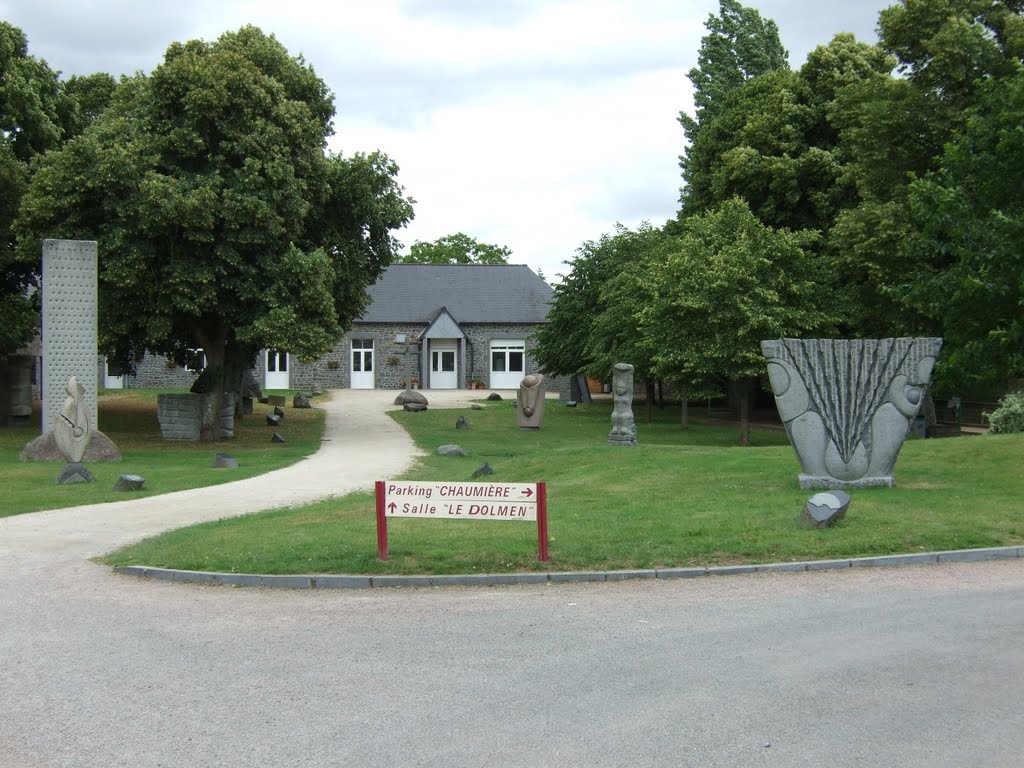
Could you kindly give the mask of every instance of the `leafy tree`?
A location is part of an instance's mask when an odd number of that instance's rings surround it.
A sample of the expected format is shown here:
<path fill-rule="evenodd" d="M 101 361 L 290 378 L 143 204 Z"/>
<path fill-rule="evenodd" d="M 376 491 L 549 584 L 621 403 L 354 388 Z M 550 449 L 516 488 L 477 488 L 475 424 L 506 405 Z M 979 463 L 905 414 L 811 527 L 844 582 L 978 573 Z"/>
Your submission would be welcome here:
<path fill-rule="evenodd" d="M 821 292 L 821 263 L 807 253 L 815 234 L 776 230 L 762 224 L 741 199 L 724 202 L 717 210 L 684 220 L 680 238 L 666 258 L 652 261 L 649 276 L 650 298 L 640 310 L 640 333 L 658 346 L 652 360 L 655 374 L 702 394 L 712 382 L 725 381 L 738 384 L 741 417 L 740 444 L 749 445 L 749 384 L 766 369 L 760 347 L 761 340 L 827 332 L 834 328 L 834 319 L 827 307 L 829 297 Z"/>
<path fill-rule="evenodd" d="M 599 242 L 590 241 L 583 243 L 577 250 L 576 256 L 568 263 L 570 270 L 554 288 L 551 306 L 546 323 L 535 331 L 533 337 L 536 342 L 533 354 L 538 367 L 550 375 L 572 376 L 588 370 L 594 361 L 590 342 L 592 321 L 604 308 L 600 294 L 602 286 L 614 277 L 622 266 L 614 249 L 608 246 L 609 236 L 604 235 Z M 607 371 L 599 377 L 607 376 Z"/>
<path fill-rule="evenodd" d="M 100 241 L 100 340 L 118 363 L 129 366 L 147 350 L 184 362 L 189 347 L 203 347 L 208 362 L 207 385 L 218 394 L 235 385 L 261 347 L 287 348 L 306 360 L 326 353 L 366 305 L 365 290 L 390 262 L 397 245 L 390 234 L 413 215 L 395 180 L 396 166 L 380 153 L 345 158 L 324 154 L 334 109 L 328 88 L 300 56 L 293 58 L 275 38 L 251 26 L 209 42 L 173 43 L 154 73 L 123 80 L 103 113 L 81 135 L 41 160 L 22 206 L 20 247 L 27 253 L 38 253 L 38 240 L 45 237 L 88 238 Z"/>
<path fill-rule="evenodd" d="M 945 386 L 960 389 L 982 386 L 1007 387 L 1011 380 L 1024 378 L 1024 208 L 1024 136 L 1020 127 L 1024 110 L 1024 66 L 1018 65 L 1012 77 L 991 78 L 982 86 L 979 104 L 969 112 L 965 126 L 946 147 L 937 170 L 910 185 L 911 222 L 906 247 L 910 260 L 924 265 L 895 286 L 904 300 L 930 320 L 932 330 L 945 338 L 947 354 L 938 375 Z"/>
<path fill-rule="evenodd" d="M 696 118 L 681 112 L 679 120 L 691 142 L 701 126 L 711 123 L 730 94 L 748 80 L 775 71 L 788 69 L 788 54 L 781 43 L 776 22 L 762 19 L 757 9 L 743 6 L 735 0 L 719 0 L 719 16 L 710 15 L 705 24 L 708 34 L 702 38 L 697 67 L 691 69 L 688 76 L 693 86 Z"/>
<path fill-rule="evenodd" d="M 45 62 L 29 55 L 27 39 L 21 30 L 6 22 L 0 20 L 0 354 L 16 349 L 26 343 L 38 325 L 38 309 L 27 292 L 34 281 L 33 265 L 19 262 L 14 253 L 13 222 L 30 177 L 30 161 L 36 155 L 58 146 L 61 140 L 60 109 L 61 95 L 57 75 Z"/>
<path fill-rule="evenodd" d="M 474 238 L 460 232 L 452 235 L 446 235 L 432 242 L 415 241 L 410 248 L 410 252 L 399 260 L 404 263 L 439 264 L 507 264 L 512 252 L 509 248 L 480 242 Z"/>

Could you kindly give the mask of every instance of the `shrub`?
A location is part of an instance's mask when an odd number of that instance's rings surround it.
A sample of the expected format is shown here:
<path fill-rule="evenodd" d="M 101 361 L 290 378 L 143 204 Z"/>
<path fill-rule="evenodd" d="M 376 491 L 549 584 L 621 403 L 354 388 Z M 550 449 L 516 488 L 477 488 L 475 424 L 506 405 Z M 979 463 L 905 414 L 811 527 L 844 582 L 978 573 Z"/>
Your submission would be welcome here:
<path fill-rule="evenodd" d="M 999 406 L 991 413 L 984 414 L 988 419 L 991 433 L 1015 433 L 1024 432 L 1024 391 L 1016 391 L 1008 394 L 999 401 Z"/>

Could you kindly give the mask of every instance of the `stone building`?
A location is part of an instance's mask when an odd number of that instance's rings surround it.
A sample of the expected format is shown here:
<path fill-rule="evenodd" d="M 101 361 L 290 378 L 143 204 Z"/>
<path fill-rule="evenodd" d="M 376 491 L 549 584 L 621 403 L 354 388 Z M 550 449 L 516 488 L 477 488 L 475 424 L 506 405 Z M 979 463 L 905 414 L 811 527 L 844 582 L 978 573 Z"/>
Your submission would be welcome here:
<path fill-rule="evenodd" d="M 313 362 L 301 362 L 284 350 L 263 350 L 257 362 L 257 378 L 266 389 L 309 388 L 315 382 L 326 388 L 398 389 L 410 386 L 435 389 L 467 388 L 475 383 L 490 389 L 513 389 L 529 373 L 537 372 L 533 362 L 531 332 L 546 320 L 553 289 L 526 265 L 453 265 L 393 264 L 369 290 L 370 305 L 330 353 Z M 188 388 L 199 371 L 180 368 L 158 356 L 148 356 L 139 366 L 136 376 L 127 378 L 127 386 Z M 558 380 L 547 379 L 545 385 L 557 390 Z"/>

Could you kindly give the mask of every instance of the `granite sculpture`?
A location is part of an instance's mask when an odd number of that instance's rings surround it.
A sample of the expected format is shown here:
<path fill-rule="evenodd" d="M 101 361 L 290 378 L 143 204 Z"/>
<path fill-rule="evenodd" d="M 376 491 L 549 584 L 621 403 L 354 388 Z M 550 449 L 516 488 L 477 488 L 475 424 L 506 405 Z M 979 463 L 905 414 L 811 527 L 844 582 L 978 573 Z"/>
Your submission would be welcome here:
<path fill-rule="evenodd" d="M 801 464 L 800 487 L 804 489 L 827 489 L 851 487 L 892 486 L 895 461 L 912 422 L 924 402 L 927 385 L 943 340 L 939 338 L 858 339 L 780 339 L 761 342 L 778 411 Z"/>
<path fill-rule="evenodd" d="M 626 363 L 616 363 L 613 368 L 613 378 L 612 391 L 613 397 L 612 428 L 608 438 L 608 445 L 613 446 L 637 446 L 635 421 L 632 409 L 634 366 Z"/>
<path fill-rule="evenodd" d="M 523 430 L 539 430 L 542 426 L 544 410 L 545 396 L 543 386 L 544 376 L 539 374 L 530 374 L 522 379 L 517 394 L 517 405 L 518 427 Z"/>

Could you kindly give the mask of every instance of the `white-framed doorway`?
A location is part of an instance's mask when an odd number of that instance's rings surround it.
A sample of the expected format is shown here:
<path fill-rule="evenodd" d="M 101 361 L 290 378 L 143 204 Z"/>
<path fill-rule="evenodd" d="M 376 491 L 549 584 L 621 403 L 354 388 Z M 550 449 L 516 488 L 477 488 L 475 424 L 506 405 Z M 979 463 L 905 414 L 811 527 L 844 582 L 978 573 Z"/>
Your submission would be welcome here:
<path fill-rule="evenodd" d="M 374 373 L 374 342 L 372 338 L 352 338 L 351 343 L 350 368 L 350 388 L 355 389 L 371 389 L 375 388 Z"/>
<path fill-rule="evenodd" d="M 526 365 L 525 340 L 494 340 L 490 342 L 490 363 L 489 384 L 492 389 L 517 389 L 525 375 Z"/>
<path fill-rule="evenodd" d="M 265 375 L 264 388 L 269 389 L 289 389 L 289 354 L 286 350 L 266 349 L 265 354 Z"/>
<path fill-rule="evenodd" d="M 110 362 L 105 360 L 103 368 L 104 375 L 103 380 L 103 386 L 108 389 L 120 389 L 124 388 L 124 375 L 113 375 L 111 372 Z"/>
<path fill-rule="evenodd" d="M 430 372 L 429 387 L 433 389 L 458 389 L 458 343 L 454 340 L 430 340 Z"/>

